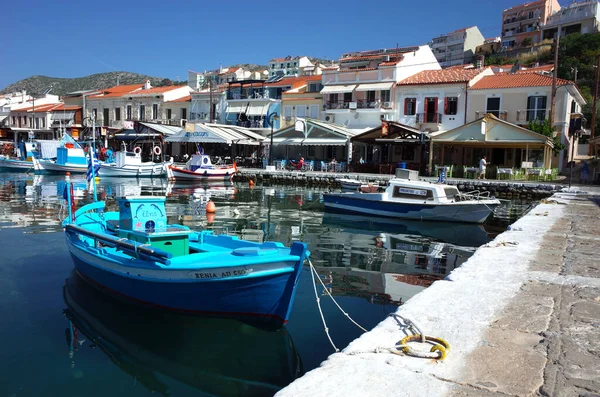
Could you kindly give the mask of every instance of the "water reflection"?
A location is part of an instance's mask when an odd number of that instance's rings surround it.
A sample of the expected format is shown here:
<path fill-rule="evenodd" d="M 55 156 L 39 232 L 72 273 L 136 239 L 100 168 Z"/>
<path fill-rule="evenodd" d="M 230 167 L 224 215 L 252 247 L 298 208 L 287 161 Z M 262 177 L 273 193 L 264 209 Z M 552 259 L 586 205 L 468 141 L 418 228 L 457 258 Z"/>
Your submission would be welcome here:
<path fill-rule="evenodd" d="M 170 377 L 202 392 L 220 396 L 264 396 L 273 394 L 303 374 L 302 363 L 290 335 L 286 329 L 275 331 L 261 329 L 230 319 L 206 318 L 163 312 L 132 305 L 111 297 L 89 285 L 73 271 L 64 287 L 65 314 L 69 323 L 66 329 L 67 347 L 72 369 L 78 366 L 80 350 L 98 346 L 114 364 L 150 391 L 165 396 L 171 395 Z"/>

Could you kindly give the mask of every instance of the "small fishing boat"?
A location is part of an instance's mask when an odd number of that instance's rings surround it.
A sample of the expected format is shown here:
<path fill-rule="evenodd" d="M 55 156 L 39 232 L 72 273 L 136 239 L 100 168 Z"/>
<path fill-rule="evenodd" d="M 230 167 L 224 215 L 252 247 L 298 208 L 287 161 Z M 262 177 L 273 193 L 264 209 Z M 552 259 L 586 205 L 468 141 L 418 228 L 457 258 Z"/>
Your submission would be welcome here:
<path fill-rule="evenodd" d="M 199 180 L 203 181 L 212 180 L 230 181 L 237 171 L 237 167 L 235 163 L 231 165 L 224 165 L 220 166 L 211 164 L 210 156 L 203 154 L 194 154 L 191 159 L 187 162 L 183 168 L 172 166 L 169 167 L 170 173 L 169 178 L 173 178 L 176 180 Z"/>
<path fill-rule="evenodd" d="M 68 172 L 73 173 L 78 173 L 82 174 L 87 172 L 87 158 L 84 150 L 79 143 L 75 141 L 72 137 L 65 133 L 64 132 L 62 140 L 61 138 L 62 145 L 56 149 L 56 160 L 46 159 L 39 159 L 34 156 L 32 158 L 34 169 L 37 173 L 64 173 Z"/>
<path fill-rule="evenodd" d="M 323 197 L 325 210 L 364 214 L 373 216 L 434 221 L 447 221 L 473 223 L 483 223 L 500 203 L 498 199 L 490 196 L 488 192 L 478 192 L 460 193 L 456 187 L 449 185 L 397 178 L 390 180 L 389 184 L 383 193 L 348 192 L 344 193 L 325 193 Z"/>
<path fill-rule="evenodd" d="M 184 315 L 172 312 L 158 311 L 127 302 L 100 291 L 86 283 L 77 273 L 72 273 L 66 280 L 63 290 L 66 322 L 65 333 L 70 364 L 80 368 L 99 359 L 104 353 L 123 374 L 132 378 L 130 393 L 136 392 L 140 386 L 160 396 L 171 395 L 174 384 L 185 385 L 201 395 L 222 396 L 271 396 L 304 373 L 301 359 L 287 328 L 277 330 L 261 327 L 234 319 Z M 92 346 L 100 347 L 91 351 Z M 124 394 L 129 394 L 124 388 Z"/>
<path fill-rule="evenodd" d="M 110 163 L 100 163 L 99 176 L 104 177 L 161 177 L 166 176 L 168 167 L 173 164 L 172 158 L 170 161 L 158 163 L 150 162 L 142 162 L 142 160 L 140 152 L 134 152 L 120 151 L 116 153 L 116 162 Z"/>
<path fill-rule="evenodd" d="M 67 245 L 79 273 L 87 280 L 101 288 L 143 303 L 163 308 L 192 313 L 207 313 L 216 315 L 253 316 L 264 317 L 283 324 L 287 322 L 296 290 L 299 275 L 308 252 L 304 243 L 295 242 L 288 248 L 277 242 L 256 243 L 225 235 L 213 235 L 211 231 L 194 232 L 185 226 L 167 223 L 164 197 L 148 196 L 123 197 L 118 199 L 120 212 L 103 212 L 106 204 L 100 201 L 89 204 L 75 211 L 72 207 L 71 195 L 67 194 L 69 202 L 69 216 L 64 222 Z"/>
<path fill-rule="evenodd" d="M 23 171 L 32 170 L 34 167 L 32 161 L 24 160 L 13 158 L 6 156 L 0 156 L 0 169 L 11 171 Z"/>

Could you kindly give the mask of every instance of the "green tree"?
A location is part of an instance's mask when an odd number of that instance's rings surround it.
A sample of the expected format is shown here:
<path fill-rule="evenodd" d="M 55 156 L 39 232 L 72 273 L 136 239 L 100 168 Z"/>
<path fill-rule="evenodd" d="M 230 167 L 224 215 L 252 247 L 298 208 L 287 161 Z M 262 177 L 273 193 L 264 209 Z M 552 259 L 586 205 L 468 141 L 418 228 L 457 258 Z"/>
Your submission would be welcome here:
<path fill-rule="evenodd" d="M 524 47 L 531 47 L 533 44 L 533 40 L 531 36 L 529 36 L 525 38 L 521 41 L 521 46 Z"/>
<path fill-rule="evenodd" d="M 528 123 L 527 129 L 546 136 L 552 139 L 554 147 L 553 148 L 553 153 L 557 155 L 560 151 L 565 149 L 565 147 L 560 141 L 559 136 L 554 136 L 555 132 L 555 128 L 550 124 L 550 120 L 538 120 L 536 119 Z"/>

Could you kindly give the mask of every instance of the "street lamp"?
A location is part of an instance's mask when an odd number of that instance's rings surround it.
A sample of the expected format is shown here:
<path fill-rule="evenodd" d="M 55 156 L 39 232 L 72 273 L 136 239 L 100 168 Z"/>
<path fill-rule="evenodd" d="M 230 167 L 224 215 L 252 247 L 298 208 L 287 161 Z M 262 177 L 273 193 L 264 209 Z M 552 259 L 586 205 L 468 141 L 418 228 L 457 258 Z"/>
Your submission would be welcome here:
<path fill-rule="evenodd" d="M 280 120 L 279 119 L 278 113 L 273 113 L 268 117 L 268 122 L 271 128 L 270 144 L 269 153 L 269 165 L 272 165 L 272 161 L 273 143 L 273 131 L 274 121 Z"/>

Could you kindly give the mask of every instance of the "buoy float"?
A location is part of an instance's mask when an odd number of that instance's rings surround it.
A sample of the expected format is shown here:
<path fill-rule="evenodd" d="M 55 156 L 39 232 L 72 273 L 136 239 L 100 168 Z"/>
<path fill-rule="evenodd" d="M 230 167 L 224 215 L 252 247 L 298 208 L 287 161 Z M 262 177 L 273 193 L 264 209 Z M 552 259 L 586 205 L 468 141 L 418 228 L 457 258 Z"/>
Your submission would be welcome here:
<path fill-rule="evenodd" d="M 216 211 L 216 207 L 214 203 L 210 200 L 209 200 L 206 205 L 206 212 L 209 213 L 215 213 Z"/>
<path fill-rule="evenodd" d="M 214 223 L 215 219 L 215 214 L 213 213 L 208 213 L 206 214 L 207 220 L 207 222 L 210 224 Z"/>
<path fill-rule="evenodd" d="M 252 187 L 254 186 L 254 182 L 251 178 L 249 181 L 249 186 Z"/>

